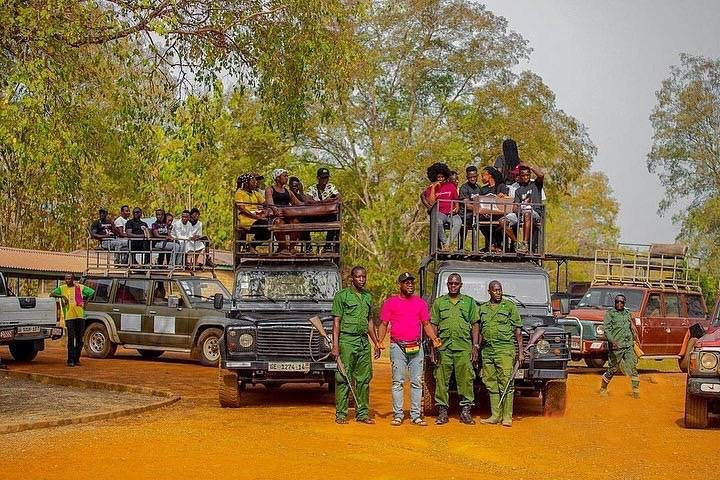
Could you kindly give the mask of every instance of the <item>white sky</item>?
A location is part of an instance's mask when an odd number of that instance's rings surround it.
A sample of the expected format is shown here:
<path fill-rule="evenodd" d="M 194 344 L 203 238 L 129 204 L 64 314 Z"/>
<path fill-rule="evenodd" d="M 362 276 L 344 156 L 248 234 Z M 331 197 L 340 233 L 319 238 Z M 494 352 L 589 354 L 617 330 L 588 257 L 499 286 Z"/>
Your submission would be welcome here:
<path fill-rule="evenodd" d="M 585 124 L 598 150 L 593 169 L 603 171 L 608 177 L 615 197 L 620 203 L 619 225 L 621 241 L 632 243 L 672 242 L 680 229 L 672 223 L 670 211 L 661 217 L 657 213 L 657 204 L 664 194 L 657 178 L 646 170 L 646 160 L 652 141 L 652 128 L 648 117 L 656 103 L 655 93 L 668 75 L 670 66 L 679 64 L 679 53 L 686 53 L 720 59 L 720 0 L 489 0 L 482 1 L 490 11 L 508 19 L 511 28 L 529 41 L 533 51 L 529 62 L 520 66 L 536 72 L 556 94 L 558 106 Z"/>

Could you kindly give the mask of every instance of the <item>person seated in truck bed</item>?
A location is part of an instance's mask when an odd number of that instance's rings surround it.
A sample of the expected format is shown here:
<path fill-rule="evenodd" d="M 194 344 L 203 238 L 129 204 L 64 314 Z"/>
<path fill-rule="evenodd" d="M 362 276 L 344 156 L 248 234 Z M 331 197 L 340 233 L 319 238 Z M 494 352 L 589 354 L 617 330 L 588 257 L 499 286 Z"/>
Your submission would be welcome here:
<path fill-rule="evenodd" d="M 321 167 L 316 172 L 317 183 L 309 187 L 306 194 L 316 203 L 337 203 L 341 202 L 341 196 L 339 191 L 335 185 L 329 182 L 330 177 L 330 173 L 327 168 Z M 339 232 L 338 230 L 328 230 L 326 236 L 326 243 L 323 251 L 339 251 L 337 243 Z M 337 215 L 331 214 L 329 215 L 314 217 L 312 222 L 333 222 L 338 220 Z"/>
<path fill-rule="evenodd" d="M 449 181 L 450 171 L 447 165 L 443 163 L 436 162 L 427 169 L 427 177 L 432 182 L 424 191 L 421 196 L 421 199 L 426 208 L 430 209 L 435 203 L 438 203 L 437 223 L 438 237 L 438 241 L 441 249 L 447 251 L 451 250 L 451 245 L 455 242 L 461 229 L 462 223 L 459 213 L 458 192 L 456 187 L 453 183 Z M 446 236 L 444 228 L 447 223 L 450 227 L 450 237 Z"/>
<path fill-rule="evenodd" d="M 204 243 L 198 240 L 202 233 L 202 225 L 199 221 L 194 225 L 190 222 L 191 214 L 190 210 L 187 209 L 182 212 L 180 220 L 175 220 L 171 232 L 172 236 L 180 246 L 181 250 L 185 256 L 186 267 L 194 267 L 197 261 L 199 253 L 203 251 L 205 247 Z"/>
<path fill-rule="evenodd" d="M 120 233 L 110 218 L 106 209 L 100 208 L 98 212 L 99 216 L 91 225 L 90 230 L 90 234 L 92 238 L 99 241 L 102 249 L 110 251 L 127 250 L 128 243 L 126 239 L 120 238 Z"/>
<path fill-rule="evenodd" d="M 130 265 L 137 263 L 136 255 L 140 252 L 143 264 L 150 264 L 150 244 L 147 238 L 149 238 L 149 228 L 146 222 L 142 221 L 142 209 L 138 207 L 134 207 L 132 214 L 132 218 L 125 223 L 125 233 L 129 240 L 131 254 L 129 261 Z"/>
<path fill-rule="evenodd" d="M 480 190 L 480 196 L 490 195 L 502 198 L 508 196 L 508 188 L 505 184 L 501 172 L 496 168 L 492 166 L 485 166 L 481 172 L 481 177 L 483 184 Z M 497 216 L 487 215 L 481 215 L 478 221 L 483 223 L 479 227 L 480 232 L 482 233 L 485 240 L 484 250 L 501 251 L 502 237 L 501 231 L 493 235 L 492 244 L 490 244 L 491 228 L 498 226 L 497 221 Z"/>
<path fill-rule="evenodd" d="M 153 240 L 153 249 L 160 251 L 157 260 L 158 265 L 166 264 L 167 265 L 176 264 L 176 256 L 177 246 L 171 234 L 172 226 L 167 224 L 165 211 L 161 208 L 155 209 L 156 221 L 150 226 L 150 236 Z"/>
<path fill-rule="evenodd" d="M 265 205 L 265 195 L 257 189 L 258 185 L 258 175 L 254 173 L 247 173 L 238 177 L 235 198 L 237 203 L 238 215 L 237 222 L 238 230 L 238 238 L 247 242 L 247 234 L 253 234 L 253 242 L 246 243 L 248 252 L 253 254 L 257 254 L 256 246 L 257 247 L 270 239 L 269 220 L 269 212 Z"/>
<path fill-rule="evenodd" d="M 309 195 L 304 193 L 303 185 L 299 178 L 294 176 L 289 178 L 289 189 L 302 203 L 307 204 L 316 203 L 315 199 Z M 310 232 L 306 231 L 304 232 L 300 232 L 298 237 L 304 250 L 308 252 L 312 251 L 311 236 Z M 300 217 L 300 223 L 311 223 L 315 221 L 313 217 L 309 217 Z"/>
<path fill-rule="evenodd" d="M 541 204 L 542 200 L 536 184 L 530 180 L 530 174 L 531 170 L 529 166 L 520 164 L 519 168 L 518 183 L 513 202 L 516 204 L 514 208 L 515 211 L 504 216 L 499 222 L 500 227 L 504 229 L 506 234 L 516 245 L 516 252 L 523 253 L 528 251 L 528 241 L 533 233 L 533 229 L 537 223 L 541 220 L 540 214 L 537 210 L 537 204 Z M 521 215 L 523 220 L 523 241 L 518 241 L 514 228 L 518 224 L 518 220 Z"/>
<path fill-rule="evenodd" d="M 286 186 L 289 181 L 288 170 L 279 167 L 272 172 L 273 184 L 265 190 L 265 201 L 268 207 L 285 207 L 299 205 L 303 204 Z M 294 249 L 294 243 L 297 239 L 297 234 L 293 233 L 277 233 L 279 246 L 278 253 L 285 254 L 292 254 Z M 279 214 L 272 222 L 277 224 L 288 223 L 299 223 L 299 218 L 283 218 Z"/>

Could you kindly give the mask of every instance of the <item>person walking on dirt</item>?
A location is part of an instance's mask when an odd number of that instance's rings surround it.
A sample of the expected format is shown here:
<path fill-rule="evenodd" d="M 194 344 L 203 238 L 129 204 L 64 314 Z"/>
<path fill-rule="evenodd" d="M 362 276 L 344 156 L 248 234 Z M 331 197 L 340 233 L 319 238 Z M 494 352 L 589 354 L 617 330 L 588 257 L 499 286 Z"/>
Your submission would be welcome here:
<path fill-rule="evenodd" d="M 490 395 L 491 416 L 480 421 L 485 424 L 499 424 L 510 427 L 512 423 L 514 388 L 514 381 L 511 377 L 515 360 L 516 348 L 517 343 L 519 355 L 517 360 L 521 366 L 524 359 L 522 334 L 521 332 L 522 322 L 517 308 L 513 302 L 503 298 L 502 284 L 496 280 L 489 282 L 488 291 L 490 299 L 479 306 L 479 321 L 482 344 L 482 379 Z M 508 383 L 510 383 L 502 405 L 500 399 L 502 393 Z M 475 353 L 479 345 L 474 345 L 473 356 L 477 358 Z"/>
<path fill-rule="evenodd" d="M 412 425 L 428 426 L 421 414 L 422 388 L 424 361 L 422 342 L 422 329 L 432 341 L 435 347 L 440 347 L 442 344 L 430 323 L 430 315 L 427 303 L 420 297 L 414 294 L 415 278 L 409 271 L 398 276 L 399 294 L 387 299 L 382 305 L 379 317 L 381 321 L 378 334 L 378 342 L 381 346 L 390 326 L 390 356 L 392 367 L 392 385 L 393 419 L 390 424 L 397 427 L 404 422 L 404 412 L 403 408 L 405 379 L 409 372 L 411 391 L 410 397 L 411 401 L 410 414 Z"/>
<path fill-rule="evenodd" d="M 58 287 L 50 293 L 50 297 L 59 298 L 61 302 L 65 323 L 67 330 L 67 348 L 68 352 L 67 361 L 68 366 L 73 367 L 80 364 L 80 357 L 83 344 L 83 338 L 85 327 L 85 308 L 87 300 L 93 296 L 95 292 L 92 288 L 76 283 L 74 274 L 70 273 L 64 275 L 65 284 Z"/>
<path fill-rule="evenodd" d="M 607 387 L 622 363 L 623 372 L 631 378 L 632 394 L 633 398 L 639 398 L 639 377 L 637 369 L 638 359 L 634 350 L 634 342 L 638 335 L 632 322 L 631 312 L 625 306 L 626 297 L 620 293 L 614 300 L 614 307 L 609 308 L 604 317 L 603 322 L 605 332 L 608 342 L 608 369 L 603 373 L 601 387 L 599 393 L 607 396 Z"/>
<path fill-rule="evenodd" d="M 355 384 L 356 401 L 356 420 L 360 423 L 371 424 L 375 423 L 369 415 L 369 384 L 372 377 L 372 361 L 368 336 L 373 343 L 375 357 L 379 358 L 381 347 L 378 341 L 371 315 L 372 296 L 364 289 L 367 278 L 367 273 L 364 267 L 356 266 L 351 270 L 352 286 L 341 290 L 334 296 L 332 311 L 334 318 L 332 355 L 344 364 L 347 379 L 338 369 L 336 373 L 336 424 L 347 424 L 348 398 L 350 388 L 349 381 Z"/>
<path fill-rule="evenodd" d="M 437 425 L 448 423 L 449 387 L 451 376 L 455 374 L 461 409 L 460 422 L 467 424 L 475 424 L 471 414 L 471 409 L 474 403 L 474 370 L 471 362 L 477 359 L 477 349 L 472 346 L 479 344 L 479 333 L 477 304 L 472 297 L 460 293 L 462 282 L 460 274 L 452 273 L 447 280 L 448 294 L 438 297 L 433 303 L 431 311 L 431 322 L 442 343 L 437 350 L 437 359 L 434 350 L 431 358 L 437 365 L 435 369 L 436 388 L 435 393 L 435 401 L 438 407 Z"/>

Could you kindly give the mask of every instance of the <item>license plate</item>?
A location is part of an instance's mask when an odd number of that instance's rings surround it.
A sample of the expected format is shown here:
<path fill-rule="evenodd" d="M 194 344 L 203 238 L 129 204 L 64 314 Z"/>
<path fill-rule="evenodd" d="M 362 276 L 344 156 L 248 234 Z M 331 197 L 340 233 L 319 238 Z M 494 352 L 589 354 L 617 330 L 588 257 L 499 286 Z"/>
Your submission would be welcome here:
<path fill-rule="evenodd" d="M 700 390 L 704 392 L 707 392 L 720 393 L 720 384 L 701 384 L 700 386 Z"/>
<path fill-rule="evenodd" d="M 40 333 L 40 329 L 41 330 L 39 326 L 20 326 L 22 327 L 17 327 L 17 333 L 20 334 L 33 334 Z"/>
<path fill-rule="evenodd" d="M 579 350 L 580 348 L 581 343 L 580 338 L 571 338 L 571 349 Z"/>
<path fill-rule="evenodd" d="M 514 378 L 517 379 L 524 379 L 525 374 L 525 370 L 523 369 L 519 369 L 516 373 Z"/>
<path fill-rule="evenodd" d="M 305 373 L 309 372 L 310 368 L 310 364 L 306 362 L 269 362 L 268 366 L 268 370 L 272 372 L 301 372 Z"/>

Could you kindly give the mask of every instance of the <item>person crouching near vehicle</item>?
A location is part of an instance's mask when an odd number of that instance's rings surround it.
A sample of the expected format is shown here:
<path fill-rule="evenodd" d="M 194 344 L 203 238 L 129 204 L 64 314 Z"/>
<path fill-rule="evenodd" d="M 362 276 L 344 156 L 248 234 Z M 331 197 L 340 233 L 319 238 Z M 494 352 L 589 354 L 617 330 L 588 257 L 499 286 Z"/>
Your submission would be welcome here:
<path fill-rule="evenodd" d="M 369 413 L 369 386 L 372 375 L 372 363 L 369 339 L 373 342 L 375 358 L 379 357 L 381 347 L 378 341 L 371 315 L 372 296 L 365 289 L 367 273 L 364 267 L 356 266 L 351 271 L 352 285 L 339 291 L 334 297 L 332 309 L 333 321 L 333 343 L 331 354 L 338 360 L 338 369 L 336 373 L 336 424 L 347 424 L 348 400 L 352 382 L 356 396 L 356 421 L 360 423 L 375 424 Z M 345 371 L 341 373 L 341 363 Z"/>
<path fill-rule="evenodd" d="M 622 363 L 623 372 L 631 378 L 632 394 L 633 398 L 639 398 L 639 377 L 637 369 L 638 360 L 634 348 L 634 342 L 638 335 L 632 320 L 631 313 L 625 306 L 626 297 L 620 294 L 614 298 L 614 307 L 609 308 L 604 317 L 603 324 L 609 347 L 608 367 L 602 376 L 602 381 L 599 393 L 607 396 L 607 387 Z"/>
<path fill-rule="evenodd" d="M 438 297 L 433 303 L 431 311 L 431 322 L 442 343 L 440 347 L 432 352 L 431 359 L 436 364 L 435 373 L 436 384 L 435 401 L 438 407 L 438 415 L 435 423 L 440 425 L 448 422 L 449 386 L 453 371 L 455 375 L 461 408 L 460 421 L 465 424 L 475 424 L 471 414 L 471 409 L 474 403 L 474 381 L 475 375 L 472 363 L 477 361 L 477 349 L 472 346 L 479 344 L 479 333 L 477 304 L 471 296 L 461 294 L 462 280 L 460 274 L 452 273 L 447 280 L 448 294 Z"/>
<path fill-rule="evenodd" d="M 80 364 L 80 357 L 83 346 L 83 339 L 85 327 L 85 309 L 87 300 L 93 296 L 95 292 L 92 288 L 76 283 L 74 274 L 70 273 L 64 275 L 65 284 L 58 287 L 50 293 L 50 297 L 59 298 L 62 306 L 64 319 L 67 330 L 67 348 L 68 352 L 67 361 L 68 366 L 73 367 Z"/>
<path fill-rule="evenodd" d="M 512 420 L 514 389 L 514 381 L 512 374 L 515 358 L 515 346 L 517 342 L 519 355 L 517 360 L 521 366 L 524 360 L 522 332 L 521 333 L 522 321 L 517 308 L 513 302 L 503 298 L 502 284 L 498 281 L 493 279 L 488 285 L 489 300 L 480 305 L 479 309 L 480 339 L 482 343 L 482 379 L 489 393 L 491 408 L 491 416 L 480 421 L 486 424 L 496 424 L 502 422 L 503 426 L 512 427 Z M 507 392 L 501 405 L 500 398 L 506 388 Z M 473 345 L 473 351 L 477 350 L 480 344 Z"/>
<path fill-rule="evenodd" d="M 435 347 L 439 348 L 442 344 L 431 325 L 428 305 L 423 299 L 414 294 L 415 278 L 410 272 L 404 272 L 398 278 L 399 294 L 388 298 L 382 305 L 379 317 L 381 321 L 378 334 L 378 342 L 381 346 L 390 325 L 390 356 L 392 367 L 392 385 L 393 419 L 390 424 L 397 427 L 404 422 L 404 412 L 403 408 L 405 379 L 409 372 L 411 391 L 410 397 L 411 401 L 410 416 L 413 425 L 428 426 L 421 414 L 422 389 L 424 360 L 422 341 L 422 329 L 432 341 Z"/>

